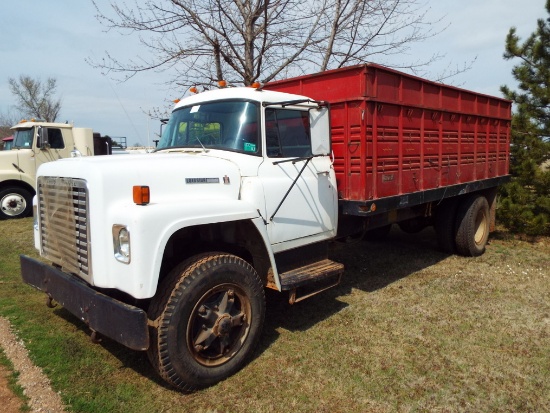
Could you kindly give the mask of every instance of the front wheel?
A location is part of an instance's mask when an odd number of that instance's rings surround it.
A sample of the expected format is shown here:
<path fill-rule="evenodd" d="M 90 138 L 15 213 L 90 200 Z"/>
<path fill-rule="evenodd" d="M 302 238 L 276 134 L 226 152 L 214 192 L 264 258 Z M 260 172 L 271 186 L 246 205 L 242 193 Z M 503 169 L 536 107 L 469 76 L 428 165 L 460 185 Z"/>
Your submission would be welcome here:
<path fill-rule="evenodd" d="M 148 317 L 157 321 L 157 327 L 152 327 L 151 345 L 148 351 L 149 358 L 160 376 L 170 384 L 183 391 L 190 391 L 209 386 L 227 378 L 240 369 L 252 354 L 260 336 L 265 315 L 265 297 L 263 285 L 257 273 L 249 263 L 233 255 L 222 253 L 209 253 L 192 257 L 175 268 L 160 285 L 158 294 L 151 304 Z"/>
<path fill-rule="evenodd" d="M 32 196 L 26 189 L 14 187 L 12 188 L 7 188 L 0 191 L 0 219 L 23 218 L 32 215 Z"/>

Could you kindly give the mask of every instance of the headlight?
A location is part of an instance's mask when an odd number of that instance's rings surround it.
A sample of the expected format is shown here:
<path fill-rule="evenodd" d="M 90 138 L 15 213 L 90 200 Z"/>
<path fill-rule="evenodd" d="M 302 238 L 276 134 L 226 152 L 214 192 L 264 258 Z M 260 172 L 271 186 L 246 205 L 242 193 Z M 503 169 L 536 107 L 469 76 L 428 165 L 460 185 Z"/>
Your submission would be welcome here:
<path fill-rule="evenodd" d="M 130 241 L 130 234 L 127 228 L 123 225 L 114 224 L 112 229 L 114 250 L 114 255 L 117 260 L 121 262 L 126 264 L 130 263 L 131 256 Z"/>

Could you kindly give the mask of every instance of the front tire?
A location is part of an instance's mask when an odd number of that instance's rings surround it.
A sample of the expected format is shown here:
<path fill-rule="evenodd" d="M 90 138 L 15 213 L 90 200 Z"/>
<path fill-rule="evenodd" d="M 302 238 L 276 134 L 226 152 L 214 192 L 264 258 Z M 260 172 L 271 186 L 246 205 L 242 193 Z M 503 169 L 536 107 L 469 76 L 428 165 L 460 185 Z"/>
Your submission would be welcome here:
<path fill-rule="evenodd" d="M 261 334 L 265 313 L 265 295 L 262 281 L 252 266 L 240 258 L 226 253 L 207 253 L 190 258 L 175 268 L 160 285 L 158 294 L 151 304 L 148 317 L 157 321 L 159 326 L 151 328 L 151 345 L 148 351 L 149 358 L 161 377 L 175 387 L 183 391 L 191 391 L 209 386 L 227 378 L 242 368 L 252 354 Z"/>
<path fill-rule="evenodd" d="M 15 187 L 7 188 L 0 191 L 0 219 L 10 219 L 26 217 L 32 215 L 32 195 L 26 189 Z"/>

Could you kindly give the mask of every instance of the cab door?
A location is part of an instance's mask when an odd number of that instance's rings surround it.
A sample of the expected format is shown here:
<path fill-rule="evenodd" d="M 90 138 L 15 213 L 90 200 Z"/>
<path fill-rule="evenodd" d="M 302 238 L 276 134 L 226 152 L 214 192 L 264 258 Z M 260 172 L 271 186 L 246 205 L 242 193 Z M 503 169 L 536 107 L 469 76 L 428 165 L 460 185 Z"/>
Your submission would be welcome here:
<path fill-rule="evenodd" d="M 328 156 L 312 157 L 311 140 L 308 110 L 267 107 L 265 111 L 265 119 L 266 157 L 259 169 L 259 177 L 264 188 L 266 207 L 266 220 L 268 224 L 268 233 L 273 244 L 302 239 L 304 244 L 310 242 L 312 237 L 319 239 L 334 237 L 337 223 L 337 197 L 334 174 L 331 161 Z"/>

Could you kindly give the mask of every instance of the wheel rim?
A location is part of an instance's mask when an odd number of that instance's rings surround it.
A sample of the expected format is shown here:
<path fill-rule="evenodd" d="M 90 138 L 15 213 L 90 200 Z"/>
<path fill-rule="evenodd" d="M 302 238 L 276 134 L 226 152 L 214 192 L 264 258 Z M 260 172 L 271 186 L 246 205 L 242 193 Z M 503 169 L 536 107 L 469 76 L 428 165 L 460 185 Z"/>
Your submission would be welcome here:
<path fill-rule="evenodd" d="M 20 215 L 25 211 L 26 207 L 26 201 L 24 197 L 19 194 L 15 193 L 11 193 L 6 195 L 2 198 L 0 202 L 2 211 L 5 215 L 13 217 Z"/>
<path fill-rule="evenodd" d="M 251 320 L 251 306 L 250 301 L 246 295 L 237 285 L 229 284 L 224 284 L 211 289 L 204 294 L 193 309 L 187 331 L 187 344 L 190 351 L 196 361 L 205 366 L 218 366 L 230 360 L 243 346 L 249 331 L 249 320 Z"/>
<path fill-rule="evenodd" d="M 477 245 L 483 244 L 487 231 L 487 216 L 482 209 L 477 215 L 475 223 L 475 228 L 476 228 L 474 236 L 474 240 Z"/>

